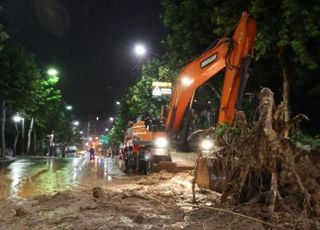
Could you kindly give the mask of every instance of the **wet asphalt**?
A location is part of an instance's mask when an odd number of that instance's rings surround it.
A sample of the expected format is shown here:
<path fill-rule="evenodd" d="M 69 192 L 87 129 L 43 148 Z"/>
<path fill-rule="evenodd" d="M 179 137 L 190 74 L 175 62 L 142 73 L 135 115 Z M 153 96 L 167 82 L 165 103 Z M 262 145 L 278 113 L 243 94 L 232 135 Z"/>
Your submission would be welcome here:
<path fill-rule="evenodd" d="M 94 185 L 104 184 L 111 180 L 117 179 L 121 178 L 124 174 L 120 167 L 116 158 L 98 157 L 94 160 L 89 160 L 89 156 L 83 156 L 78 158 L 27 158 L 19 159 L 9 164 L 0 164 L 0 199 L 7 198 L 24 198 L 39 195 L 43 195 L 52 194 L 59 191 L 82 188 Z"/>

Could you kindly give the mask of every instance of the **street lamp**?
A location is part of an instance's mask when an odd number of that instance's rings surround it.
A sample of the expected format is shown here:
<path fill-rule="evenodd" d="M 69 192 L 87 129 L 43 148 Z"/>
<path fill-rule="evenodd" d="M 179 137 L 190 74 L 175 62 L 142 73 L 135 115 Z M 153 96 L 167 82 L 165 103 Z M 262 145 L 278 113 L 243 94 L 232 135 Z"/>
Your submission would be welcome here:
<path fill-rule="evenodd" d="M 82 136 L 83 132 L 84 131 L 79 131 L 79 135 L 80 133 Z"/>
<path fill-rule="evenodd" d="M 122 104 L 118 101 L 116 101 L 116 105 L 119 105 Z"/>
<path fill-rule="evenodd" d="M 58 75 L 58 71 L 54 68 L 50 68 L 49 70 L 48 68 L 47 74 L 50 76 L 57 76 Z"/>
<path fill-rule="evenodd" d="M 135 52 L 138 56 L 143 56 L 145 55 L 147 51 L 145 46 L 142 44 L 136 44 L 134 48 Z"/>
<path fill-rule="evenodd" d="M 18 122 L 20 122 L 23 118 L 18 114 L 17 114 L 13 116 L 12 119 L 13 121 L 17 123 Z"/>
<path fill-rule="evenodd" d="M 80 122 L 79 124 L 79 121 L 74 121 L 73 124 L 75 126 L 79 126 Z"/>
<path fill-rule="evenodd" d="M 107 128 L 104 130 L 107 132 L 110 130 Z"/>
<path fill-rule="evenodd" d="M 112 117 L 109 118 L 110 121 L 114 121 L 114 118 Z"/>
<path fill-rule="evenodd" d="M 65 108 L 70 111 L 71 110 L 74 108 L 70 105 L 67 105 Z"/>
<path fill-rule="evenodd" d="M 49 81 L 54 84 L 58 82 L 59 81 L 59 77 L 57 76 L 59 73 L 55 68 L 51 68 L 47 70 L 47 74 L 49 75 Z"/>

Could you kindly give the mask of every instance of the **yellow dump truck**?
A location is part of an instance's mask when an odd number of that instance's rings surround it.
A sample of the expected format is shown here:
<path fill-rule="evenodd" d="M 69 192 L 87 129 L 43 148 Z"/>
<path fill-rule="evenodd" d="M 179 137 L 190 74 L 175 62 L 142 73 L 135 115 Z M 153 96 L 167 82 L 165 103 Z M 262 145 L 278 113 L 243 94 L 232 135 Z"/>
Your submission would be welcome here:
<path fill-rule="evenodd" d="M 139 117 L 136 121 L 129 124 L 126 130 L 123 147 L 124 156 L 125 164 L 125 171 L 136 172 L 147 174 L 151 172 L 153 164 L 163 161 L 167 162 L 171 162 L 171 157 L 169 151 L 169 145 L 167 135 L 164 124 L 158 120 L 151 119 L 147 118 Z"/>

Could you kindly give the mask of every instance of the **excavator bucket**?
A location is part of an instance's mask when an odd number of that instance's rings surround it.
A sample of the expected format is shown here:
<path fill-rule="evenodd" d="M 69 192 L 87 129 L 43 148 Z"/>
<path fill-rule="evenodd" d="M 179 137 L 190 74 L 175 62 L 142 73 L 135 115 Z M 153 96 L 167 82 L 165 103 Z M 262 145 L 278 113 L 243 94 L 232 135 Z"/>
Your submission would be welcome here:
<path fill-rule="evenodd" d="M 195 153 L 189 153 L 177 152 L 171 149 L 170 154 L 170 161 L 158 161 L 160 162 L 154 164 L 153 166 L 154 172 L 158 172 L 162 170 L 165 170 L 169 172 L 178 172 L 190 170 L 193 170 L 197 156 L 197 154 Z"/>
<path fill-rule="evenodd" d="M 222 192 L 224 188 L 226 179 L 226 171 L 224 167 L 223 166 L 221 159 L 205 158 L 201 158 L 198 162 L 196 170 L 196 182 L 199 187 L 213 190 L 218 192 Z"/>
<path fill-rule="evenodd" d="M 195 170 L 197 170 L 196 181 L 197 185 L 202 188 L 206 188 L 208 189 L 210 188 L 210 184 L 209 169 L 207 164 L 207 160 L 204 158 L 200 158 L 197 167 L 199 167 Z"/>

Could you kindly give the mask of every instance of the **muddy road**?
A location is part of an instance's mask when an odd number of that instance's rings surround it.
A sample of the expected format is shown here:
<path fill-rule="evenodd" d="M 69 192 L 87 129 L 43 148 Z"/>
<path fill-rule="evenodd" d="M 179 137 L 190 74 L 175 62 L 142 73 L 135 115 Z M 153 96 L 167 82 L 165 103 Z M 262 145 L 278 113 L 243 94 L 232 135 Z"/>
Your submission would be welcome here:
<path fill-rule="evenodd" d="M 87 157 L 82 157 L 80 158 L 30 158 L 20 159 L 10 164 L 2 164 L 0 167 L 0 199 L 5 198 L 22 198 L 31 197 L 36 195 L 51 194 L 68 189 L 72 189 L 76 187 L 89 187 L 93 184 L 97 185 L 102 184 L 124 175 L 115 159 L 111 158 L 98 158 L 91 162 Z"/>

